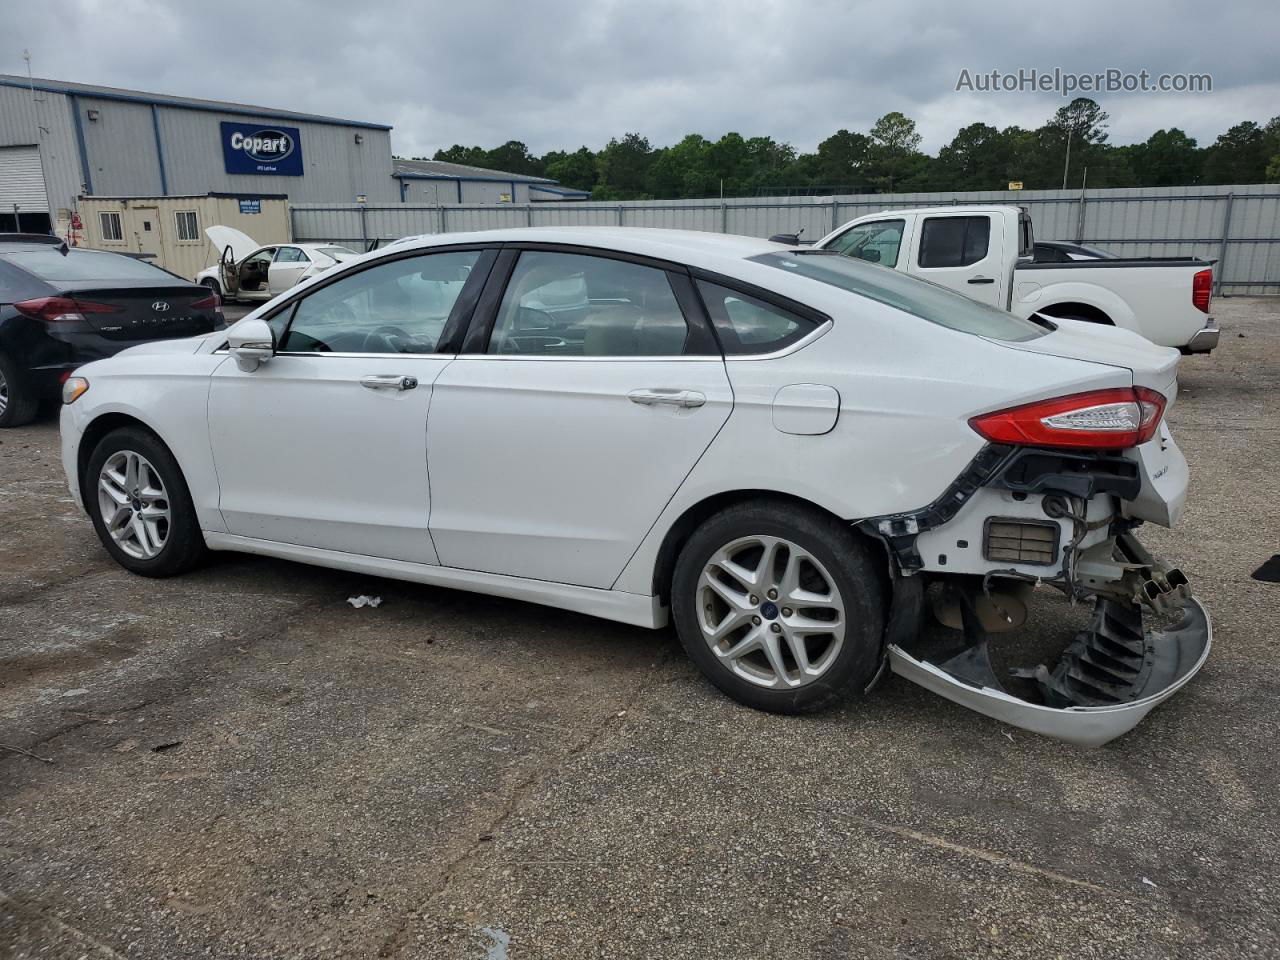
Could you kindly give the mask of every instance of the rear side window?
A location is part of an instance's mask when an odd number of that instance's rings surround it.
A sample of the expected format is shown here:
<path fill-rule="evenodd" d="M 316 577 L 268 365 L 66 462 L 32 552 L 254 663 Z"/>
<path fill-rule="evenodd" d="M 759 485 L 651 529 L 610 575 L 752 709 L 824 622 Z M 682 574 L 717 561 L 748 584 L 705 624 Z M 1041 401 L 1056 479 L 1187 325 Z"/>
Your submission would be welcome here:
<path fill-rule="evenodd" d="M 947 328 L 980 336 L 1009 341 L 1028 341 L 1046 334 L 1045 328 L 1004 311 L 975 301 L 947 287 L 904 273 L 884 269 L 824 251 L 762 254 L 748 259 L 823 283 L 889 306 Z M 851 311 L 850 321 L 856 321 L 856 311 Z"/>
<path fill-rule="evenodd" d="M 56 247 L 46 250 L 15 253 L 8 256 L 11 262 L 42 280 L 51 281 L 114 280 L 118 279 L 151 280 L 158 284 L 170 285 L 179 281 L 174 275 L 137 259 L 112 253 L 77 249 L 69 250 L 64 256 Z"/>
<path fill-rule="evenodd" d="M 503 297 L 487 349 L 490 354 L 595 357 L 677 356 L 684 353 L 689 328 L 664 270 L 609 258 L 557 252 L 522 251 Z"/>
<path fill-rule="evenodd" d="M 963 267 L 979 262 L 986 257 L 989 245 L 990 227 L 990 218 L 986 216 L 965 217 L 931 217 L 923 220 L 918 265 L 925 268 Z"/>
<path fill-rule="evenodd" d="M 815 328 L 815 323 L 791 312 L 735 290 L 705 281 L 700 281 L 698 287 L 712 320 L 726 355 L 742 355 L 765 354 L 781 349 L 799 340 Z"/>

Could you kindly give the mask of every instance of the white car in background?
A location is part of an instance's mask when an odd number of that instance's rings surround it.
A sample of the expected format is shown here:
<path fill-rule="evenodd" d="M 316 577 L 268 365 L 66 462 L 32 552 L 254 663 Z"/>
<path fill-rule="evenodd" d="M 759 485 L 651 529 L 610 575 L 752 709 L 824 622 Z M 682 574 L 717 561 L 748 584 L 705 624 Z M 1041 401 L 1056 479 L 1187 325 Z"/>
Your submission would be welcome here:
<path fill-rule="evenodd" d="M 110 555 L 130 571 L 159 578 L 189 570 L 209 549 L 239 551 L 546 604 L 650 628 L 673 624 L 689 656 L 717 687 L 746 705 L 778 712 L 812 711 L 870 689 L 886 667 L 967 707 L 1041 733 L 1094 745 L 1122 734 L 1198 672 L 1211 647 L 1210 621 L 1178 570 L 1149 555 L 1132 533 L 1144 521 L 1171 527 L 1183 513 L 1188 466 L 1163 420 L 1175 397 L 1178 354 L 1122 329 L 1009 314 L 934 284 L 836 254 L 711 233 L 623 228 L 540 228 L 429 236 L 372 253 L 279 297 L 219 334 L 134 348 L 79 369 L 65 388 L 61 427 L 65 475 Z M 998 678 L 987 653 L 989 636 L 1021 626 L 1037 583 L 1094 604 L 1094 616 L 1055 663 Z M 926 603 L 958 632 L 940 649 L 924 628 Z M 1143 625 L 1148 614 L 1182 618 L 1160 632 Z M 1018 650 L 1016 634 L 1001 641 L 1001 662 Z"/>
<path fill-rule="evenodd" d="M 236 228 L 220 225 L 207 227 L 205 232 L 218 254 L 219 263 L 199 272 L 195 279 L 227 300 L 265 301 L 288 290 L 297 284 L 340 263 L 355 259 L 361 254 L 339 245 L 327 243 L 290 243 L 261 245 Z"/>

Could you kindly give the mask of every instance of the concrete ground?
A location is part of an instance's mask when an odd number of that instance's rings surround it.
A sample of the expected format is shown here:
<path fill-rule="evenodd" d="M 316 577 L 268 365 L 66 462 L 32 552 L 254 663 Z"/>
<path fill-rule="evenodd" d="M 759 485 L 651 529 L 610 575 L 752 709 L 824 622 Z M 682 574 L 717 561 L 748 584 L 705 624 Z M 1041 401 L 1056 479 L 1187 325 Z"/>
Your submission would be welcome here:
<path fill-rule="evenodd" d="M 56 415 L 0 435 L 0 777 L 0 957 L 730 958 L 1128 958 L 1280 956 L 1280 681 L 1280 586 L 1249 577 L 1280 546 L 1280 302 L 1234 299 L 1215 303 L 1225 334 L 1215 355 L 1185 360 L 1172 425 L 1194 468 L 1190 508 L 1179 531 L 1147 531 L 1145 542 L 1183 567 L 1216 620 L 1216 650 L 1200 676 L 1129 735 L 1099 750 L 1082 750 L 1007 728 L 892 677 L 867 700 L 815 718 L 755 714 L 716 694 L 684 658 L 674 637 L 533 606 L 230 554 L 179 580 L 144 581 L 114 566 L 68 498 L 60 473 Z M 346 599 L 380 594 L 382 606 L 353 610 Z M 1037 622 L 1053 628 L 1056 608 L 1044 607 Z"/>

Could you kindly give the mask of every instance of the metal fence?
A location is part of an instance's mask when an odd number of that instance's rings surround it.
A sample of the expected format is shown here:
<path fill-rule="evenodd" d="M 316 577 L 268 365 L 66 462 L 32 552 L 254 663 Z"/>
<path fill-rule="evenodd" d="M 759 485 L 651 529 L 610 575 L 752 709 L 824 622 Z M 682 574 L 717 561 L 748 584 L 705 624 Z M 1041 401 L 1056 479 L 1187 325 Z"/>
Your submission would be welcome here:
<path fill-rule="evenodd" d="M 403 236 L 529 226 L 610 225 L 691 229 L 764 237 L 803 229 L 804 239 L 817 239 L 842 223 L 865 214 L 908 207 L 984 203 L 1013 203 L 1029 207 L 1038 238 L 1092 243 L 1124 256 L 1196 256 L 1217 261 L 1215 276 L 1219 292 L 1243 295 L 1280 293 L 1280 184 L 1118 189 L 1110 190 L 884 194 L 776 199 L 743 198 L 696 200 L 417 206 L 408 204 L 294 204 L 291 209 L 293 235 L 299 241 L 333 241 L 360 249 Z"/>

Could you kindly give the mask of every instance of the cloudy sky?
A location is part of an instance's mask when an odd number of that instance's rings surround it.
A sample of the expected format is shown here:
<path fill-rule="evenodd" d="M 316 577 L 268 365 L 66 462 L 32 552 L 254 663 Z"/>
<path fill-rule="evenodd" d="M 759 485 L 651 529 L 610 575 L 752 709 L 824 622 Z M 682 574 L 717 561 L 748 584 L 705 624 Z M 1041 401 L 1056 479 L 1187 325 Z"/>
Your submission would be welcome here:
<path fill-rule="evenodd" d="M 396 153 L 421 156 L 457 142 L 492 146 L 509 139 L 523 140 L 532 151 L 602 145 L 612 136 L 639 130 L 660 146 L 688 133 L 772 135 L 807 151 L 837 128 L 865 131 L 880 114 L 898 109 L 917 121 L 927 151 L 934 152 L 968 121 L 1037 126 L 1065 100 L 1050 93 L 956 93 L 960 70 L 1016 72 L 1020 67 L 1086 73 L 1107 70 L 1212 74 L 1212 94 L 1095 94 L 1111 116 L 1112 143 L 1141 141 L 1157 128 L 1176 125 L 1206 144 L 1236 121 L 1280 115 L 1280 5 L 1271 0 L 1145 2 L 983 3 L 967 10 L 959 3 L 907 0 L 860 3 L 829 0 L 635 0 L 414 2 L 410 0 L 214 0 L 205 3 L 122 0 L 0 0 L 0 73 L 25 74 L 24 47 L 36 76 L 263 105 L 391 124 Z"/>

